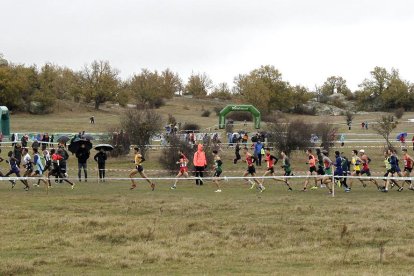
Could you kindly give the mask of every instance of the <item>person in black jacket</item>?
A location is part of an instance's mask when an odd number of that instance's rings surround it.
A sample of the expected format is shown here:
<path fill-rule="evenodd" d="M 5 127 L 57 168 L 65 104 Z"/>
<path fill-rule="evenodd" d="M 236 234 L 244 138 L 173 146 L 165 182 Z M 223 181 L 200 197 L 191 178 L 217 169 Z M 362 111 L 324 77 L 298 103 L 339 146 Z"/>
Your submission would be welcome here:
<path fill-rule="evenodd" d="M 107 155 L 105 151 L 103 149 L 99 149 L 101 150 L 94 156 L 94 160 L 98 163 L 99 177 L 100 181 L 101 181 L 105 182 L 104 177 L 105 179 L 105 163 L 107 159 Z"/>
<path fill-rule="evenodd" d="M 81 171 L 82 167 L 84 171 L 85 182 L 87 182 L 87 160 L 89 159 L 90 155 L 90 153 L 88 149 L 87 150 L 84 144 L 82 144 L 76 153 L 76 157 L 78 160 L 78 178 L 80 183 L 81 181 Z"/>

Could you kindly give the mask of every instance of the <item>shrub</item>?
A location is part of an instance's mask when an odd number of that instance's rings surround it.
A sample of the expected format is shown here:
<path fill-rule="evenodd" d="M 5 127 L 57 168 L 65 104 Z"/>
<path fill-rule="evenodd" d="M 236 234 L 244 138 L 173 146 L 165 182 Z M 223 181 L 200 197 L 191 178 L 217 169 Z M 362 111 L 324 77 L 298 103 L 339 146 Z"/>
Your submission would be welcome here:
<path fill-rule="evenodd" d="M 216 105 L 213 109 L 216 115 L 219 116 L 221 111 L 224 107 L 217 106 Z"/>
<path fill-rule="evenodd" d="M 171 114 L 168 114 L 168 124 L 170 124 L 175 125 L 177 122 L 176 118 Z"/>
<path fill-rule="evenodd" d="M 231 112 L 227 117 L 228 120 L 239 121 L 252 121 L 253 119 L 253 117 L 251 113 L 247 112 L 241 112 L 237 111 L 235 112 Z"/>
<path fill-rule="evenodd" d="M 209 117 L 211 113 L 211 111 L 209 110 L 204 110 L 201 115 L 203 117 Z"/>
<path fill-rule="evenodd" d="M 162 98 L 157 98 L 152 102 L 150 103 L 151 107 L 157 109 L 166 104 L 164 99 Z"/>
<path fill-rule="evenodd" d="M 179 139 L 179 136 L 172 135 L 169 139 L 169 146 L 163 149 L 160 156 L 159 161 L 163 168 L 169 171 L 172 175 L 177 173 L 179 167 L 176 163 L 179 158 L 178 152 L 179 150 L 183 151 L 184 155 L 188 158 L 189 162 L 188 166 L 191 172 L 194 169 L 192 162 L 194 154 L 197 149 L 197 145 L 192 145 L 185 141 Z M 209 168 L 211 169 L 214 162 L 212 152 L 215 148 L 215 147 L 210 138 L 207 143 L 203 144 L 203 148 L 206 154 L 207 163 Z"/>
<path fill-rule="evenodd" d="M 150 144 L 150 138 L 160 132 L 162 124 L 162 119 L 160 115 L 156 112 L 152 110 L 146 110 L 128 109 L 121 117 L 121 126 L 126 132 L 129 138 L 131 143 L 139 147 L 140 147 L 143 157 L 145 154 L 147 149 L 146 145 Z"/>
<path fill-rule="evenodd" d="M 337 132 L 338 129 L 334 127 L 330 124 L 324 123 L 320 123 L 315 126 L 315 130 L 314 131 L 319 138 L 321 142 L 321 147 L 329 152 L 330 147 L 334 145 L 333 141 L 335 141 Z"/>
<path fill-rule="evenodd" d="M 270 123 L 269 124 L 269 130 L 268 141 L 273 143 L 276 149 L 285 151 L 289 155 L 292 151 L 297 150 L 304 150 L 312 145 L 310 140 L 313 129 L 312 125 L 304 123 L 302 120 L 284 121 L 277 119 Z"/>
<path fill-rule="evenodd" d="M 181 129 L 187 131 L 196 131 L 200 130 L 200 126 L 198 124 L 194 123 L 190 123 L 192 122 L 188 123 L 185 123 L 182 127 Z"/>
<path fill-rule="evenodd" d="M 405 112 L 404 108 L 399 108 L 395 110 L 394 113 L 394 114 L 397 119 L 401 119 L 404 114 L 404 110 Z"/>

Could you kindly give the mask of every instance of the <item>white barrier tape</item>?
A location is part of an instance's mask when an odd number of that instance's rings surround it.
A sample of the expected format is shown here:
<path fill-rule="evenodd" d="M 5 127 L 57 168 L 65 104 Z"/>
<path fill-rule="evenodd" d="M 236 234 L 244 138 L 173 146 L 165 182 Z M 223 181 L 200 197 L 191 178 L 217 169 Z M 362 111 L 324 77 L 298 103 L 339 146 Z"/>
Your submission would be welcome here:
<path fill-rule="evenodd" d="M 103 178 L 106 180 L 117 180 L 121 181 L 126 180 L 178 180 L 227 180 L 237 180 L 270 179 L 283 179 L 310 178 L 328 178 L 332 179 L 333 175 L 302 175 L 298 176 L 296 175 L 294 176 L 245 176 L 247 177 L 239 176 L 233 176 L 211 177 L 189 177 L 187 178 L 183 177 L 179 178 L 175 177 L 146 177 L 148 178 L 136 177 L 132 178 L 126 177 L 113 177 Z M 359 179 L 363 180 L 380 179 L 403 181 L 414 180 L 414 177 L 384 177 L 362 176 L 343 176 L 339 175 L 334 177 L 336 178 Z M 0 177 L 0 181 L 33 180 L 48 180 L 48 177 Z M 78 178 L 73 177 L 63 178 L 72 181 L 76 181 Z M 87 180 L 100 180 L 100 178 L 94 177 L 88 177 Z M 54 181 L 54 176 L 51 176 L 51 181 Z"/>

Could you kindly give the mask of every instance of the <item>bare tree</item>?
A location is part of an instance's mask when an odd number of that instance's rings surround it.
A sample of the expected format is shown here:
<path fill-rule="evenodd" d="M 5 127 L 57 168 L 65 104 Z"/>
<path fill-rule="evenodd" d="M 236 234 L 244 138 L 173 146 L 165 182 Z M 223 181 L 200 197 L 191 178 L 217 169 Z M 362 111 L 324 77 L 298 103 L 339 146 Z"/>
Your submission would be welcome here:
<path fill-rule="evenodd" d="M 376 131 L 376 132 L 384 138 L 389 148 L 392 148 L 392 144 L 390 142 L 389 137 L 392 131 L 397 127 L 398 123 L 399 122 L 395 121 L 392 115 L 384 115 L 377 119 L 376 123 L 371 127 Z"/>
<path fill-rule="evenodd" d="M 128 135 L 131 143 L 139 147 L 144 157 L 147 150 L 147 145 L 149 145 L 151 137 L 157 134 L 161 131 L 162 124 L 162 120 L 161 116 L 156 112 L 152 110 L 144 110 L 130 109 L 125 112 L 121 118 L 121 123 L 122 127 Z"/>
<path fill-rule="evenodd" d="M 288 121 L 286 122 L 280 120 L 276 120 L 271 123 L 268 123 L 269 127 L 269 136 L 268 141 L 272 143 L 276 149 L 285 151 L 288 155 L 294 150 L 303 150 L 311 146 L 311 142 L 310 138 L 314 128 L 310 125 L 305 123 L 301 120 L 295 120 L 291 122 Z"/>

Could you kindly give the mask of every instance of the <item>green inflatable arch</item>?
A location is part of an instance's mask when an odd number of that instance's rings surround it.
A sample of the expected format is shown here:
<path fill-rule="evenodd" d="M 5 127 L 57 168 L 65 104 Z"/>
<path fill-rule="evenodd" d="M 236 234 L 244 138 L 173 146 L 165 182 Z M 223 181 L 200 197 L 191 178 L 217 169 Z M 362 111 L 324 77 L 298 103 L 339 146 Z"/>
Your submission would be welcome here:
<path fill-rule="evenodd" d="M 228 105 L 220 111 L 219 116 L 219 127 L 220 129 L 224 129 L 226 124 L 226 121 L 225 116 L 229 113 L 235 111 L 245 111 L 249 112 L 254 116 L 254 120 L 255 128 L 258 129 L 260 128 L 261 116 L 261 114 L 259 110 L 255 107 L 251 105 Z"/>

